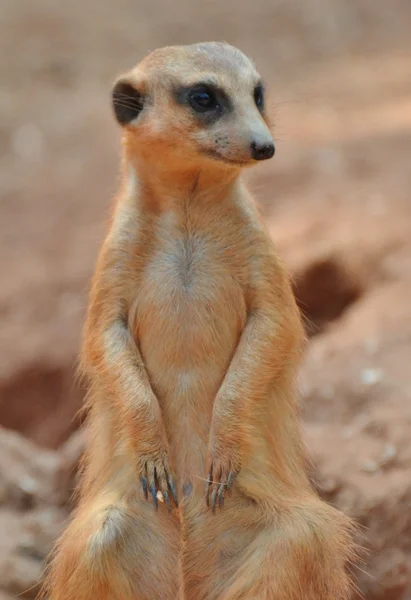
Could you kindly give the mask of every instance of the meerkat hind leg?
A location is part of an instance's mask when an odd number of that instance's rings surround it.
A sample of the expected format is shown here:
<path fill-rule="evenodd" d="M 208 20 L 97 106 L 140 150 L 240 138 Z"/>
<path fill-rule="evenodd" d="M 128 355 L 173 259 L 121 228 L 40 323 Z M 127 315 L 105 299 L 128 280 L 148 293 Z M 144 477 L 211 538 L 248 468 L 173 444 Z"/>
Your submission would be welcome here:
<path fill-rule="evenodd" d="M 83 511 L 79 510 L 60 540 L 50 576 L 53 591 L 48 600 L 177 600 L 181 599 L 179 558 L 180 546 L 178 522 L 177 518 L 169 514 L 164 506 L 160 506 L 157 513 L 152 505 L 143 503 L 127 504 L 122 501 L 112 503 L 97 502 L 93 504 L 88 504 Z"/>
<path fill-rule="evenodd" d="M 195 515 L 187 527 L 187 544 L 183 552 L 183 570 L 185 581 L 185 600 L 346 600 L 350 597 L 351 585 L 345 569 L 353 554 L 350 536 L 350 523 L 343 515 L 319 500 L 311 499 L 299 506 L 264 515 L 257 507 L 230 506 L 215 515 L 205 512 Z"/>

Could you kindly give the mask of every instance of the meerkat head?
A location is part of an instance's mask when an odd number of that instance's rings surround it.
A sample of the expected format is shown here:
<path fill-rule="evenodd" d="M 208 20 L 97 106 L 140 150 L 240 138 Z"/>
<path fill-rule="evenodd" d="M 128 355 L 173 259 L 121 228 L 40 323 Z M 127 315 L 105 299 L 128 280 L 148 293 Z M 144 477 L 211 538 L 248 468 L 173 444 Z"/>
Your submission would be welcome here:
<path fill-rule="evenodd" d="M 237 169 L 274 156 L 274 145 L 266 112 L 264 86 L 252 62 L 239 50 L 225 43 L 210 42 L 187 46 L 162 48 L 151 53 L 129 73 L 119 78 L 115 84 L 112 95 L 114 111 L 117 120 L 124 129 L 127 144 L 136 159 L 165 162 L 183 166 L 193 165 L 203 169 L 205 160 L 208 167 Z"/>

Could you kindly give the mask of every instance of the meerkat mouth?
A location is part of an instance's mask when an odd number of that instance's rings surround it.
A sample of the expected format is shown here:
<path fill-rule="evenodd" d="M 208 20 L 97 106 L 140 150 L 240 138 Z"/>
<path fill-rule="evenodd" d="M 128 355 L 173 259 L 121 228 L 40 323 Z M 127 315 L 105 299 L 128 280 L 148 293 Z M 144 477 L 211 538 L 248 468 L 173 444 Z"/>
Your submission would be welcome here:
<path fill-rule="evenodd" d="M 241 167 L 247 165 L 246 161 L 237 161 L 233 159 L 230 159 L 224 156 L 218 152 L 214 150 L 206 150 L 202 152 L 214 160 Z"/>

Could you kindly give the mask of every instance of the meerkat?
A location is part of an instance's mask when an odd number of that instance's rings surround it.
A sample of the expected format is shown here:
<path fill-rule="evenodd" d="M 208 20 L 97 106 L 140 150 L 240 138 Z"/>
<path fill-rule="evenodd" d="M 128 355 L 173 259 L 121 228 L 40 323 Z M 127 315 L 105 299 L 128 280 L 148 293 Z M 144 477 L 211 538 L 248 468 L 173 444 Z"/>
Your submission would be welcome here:
<path fill-rule="evenodd" d="M 223 42 L 156 49 L 131 71 L 117 80 L 112 93 L 114 113 L 123 131 L 122 185 L 116 199 L 111 225 L 99 257 L 91 288 L 81 362 L 90 387 L 87 403 L 89 437 L 80 487 L 78 508 L 58 544 L 47 583 L 49 600 L 346 600 L 350 595 L 350 580 L 345 570 L 353 554 L 349 520 L 317 497 L 307 475 L 299 425 L 295 379 L 306 339 L 288 276 L 241 177 L 243 169 L 274 156 L 274 143 L 266 107 L 264 85 L 253 63 L 241 51 Z"/>

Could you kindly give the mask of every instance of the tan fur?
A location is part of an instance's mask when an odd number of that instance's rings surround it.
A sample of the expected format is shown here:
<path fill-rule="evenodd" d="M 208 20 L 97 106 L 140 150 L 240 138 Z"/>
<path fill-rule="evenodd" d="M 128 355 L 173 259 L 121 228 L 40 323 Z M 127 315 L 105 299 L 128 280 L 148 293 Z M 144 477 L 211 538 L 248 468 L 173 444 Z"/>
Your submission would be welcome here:
<path fill-rule="evenodd" d="M 348 519 L 316 497 L 305 472 L 294 382 L 304 343 L 303 329 L 287 274 L 239 176 L 242 167 L 250 165 L 249 145 L 254 136 L 271 140 L 269 121 L 254 104 L 253 88 L 260 79 L 252 63 L 241 52 L 225 44 L 212 43 L 156 50 L 121 80 L 129 82 L 145 97 L 142 114 L 124 127 L 123 185 L 118 195 L 111 227 L 101 252 L 92 285 L 81 362 L 90 383 L 88 429 L 90 437 L 80 491 L 79 507 L 58 545 L 47 582 L 50 600 L 300 600 L 347 600 L 351 586 L 344 570 L 352 552 Z M 234 105 L 230 114 L 209 126 L 201 125 L 190 110 L 173 99 L 172 86 L 188 86 L 207 79 L 224 89 Z M 168 513 L 163 502 L 157 512 L 143 494 L 139 478 L 154 466 L 165 490 L 167 473 L 175 475 L 181 507 Z M 211 498 L 231 472 L 237 474 L 231 495 L 213 513 L 205 499 L 205 482 L 212 467 Z M 217 160 L 204 152 L 216 149 L 223 159 Z"/>

